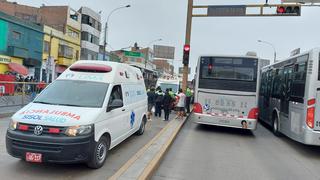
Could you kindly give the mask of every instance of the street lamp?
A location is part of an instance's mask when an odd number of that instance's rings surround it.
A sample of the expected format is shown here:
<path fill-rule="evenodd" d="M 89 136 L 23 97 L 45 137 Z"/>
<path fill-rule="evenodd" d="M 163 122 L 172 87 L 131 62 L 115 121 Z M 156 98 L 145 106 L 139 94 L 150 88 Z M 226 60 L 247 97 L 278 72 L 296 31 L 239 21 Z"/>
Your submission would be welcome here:
<path fill-rule="evenodd" d="M 267 44 L 271 46 L 272 46 L 272 47 L 274 51 L 274 64 L 276 61 L 276 51 L 275 46 L 271 43 L 266 41 L 258 40 L 258 42 Z"/>
<path fill-rule="evenodd" d="M 106 52 L 105 54 L 107 42 L 107 36 L 108 24 L 110 16 L 116 11 L 124 8 L 128 8 L 132 6 L 131 5 L 127 5 L 125 6 L 121 6 L 117 8 L 116 8 L 110 12 L 107 18 L 107 20 L 105 24 L 105 28 L 104 39 L 104 48 L 103 46 L 104 50 L 103 48 L 104 51 L 103 56 L 103 60 L 105 60 Z"/>
<path fill-rule="evenodd" d="M 147 48 L 149 48 L 149 46 L 153 43 L 158 42 L 163 40 L 160 38 L 159 39 L 153 40 L 148 43 Z M 147 64 L 149 60 L 149 54 L 147 54 L 145 62 L 145 68 L 147 68 Z"/>

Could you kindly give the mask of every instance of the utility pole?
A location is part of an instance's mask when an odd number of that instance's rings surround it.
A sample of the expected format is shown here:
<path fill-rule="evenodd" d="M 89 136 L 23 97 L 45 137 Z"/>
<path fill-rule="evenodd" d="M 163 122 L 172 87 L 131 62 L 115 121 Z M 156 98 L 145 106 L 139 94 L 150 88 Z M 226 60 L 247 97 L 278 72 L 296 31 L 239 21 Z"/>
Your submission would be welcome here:
<path fill-rule="evenodd" d="M 186 30 L 185 45 L 190 45 L 191 37 L 192 20 L 193 8 L 193 0 L 188 0 L 187 20 L 186 25 Z M 185 91 L 187 88 L 188 79 L 188 75 L 189 63 L 183 65 L 183 74 L 182 89 Z"/>

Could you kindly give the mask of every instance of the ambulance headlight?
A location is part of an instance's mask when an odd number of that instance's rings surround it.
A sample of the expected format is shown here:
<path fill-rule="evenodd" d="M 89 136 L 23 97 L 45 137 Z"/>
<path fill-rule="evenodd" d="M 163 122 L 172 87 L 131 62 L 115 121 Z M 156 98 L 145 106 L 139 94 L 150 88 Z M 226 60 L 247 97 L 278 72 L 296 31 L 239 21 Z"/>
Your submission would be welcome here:
<path fill-rule="evenodd" d="M 12 130 L 16 130 L 18 126 L 18 122 L 17 121 L 11 120 L 11 121 L 9 125 L 9 129 Z"/>
<path fill-rule="evenodd" d="M 80 125 L 78 126 L 74 126 L 68 127 L 66 131 L 65 132 L 66 135 L 69 136 L 78 136 L 90 134 L 93 130 L 93 125 Z"/>

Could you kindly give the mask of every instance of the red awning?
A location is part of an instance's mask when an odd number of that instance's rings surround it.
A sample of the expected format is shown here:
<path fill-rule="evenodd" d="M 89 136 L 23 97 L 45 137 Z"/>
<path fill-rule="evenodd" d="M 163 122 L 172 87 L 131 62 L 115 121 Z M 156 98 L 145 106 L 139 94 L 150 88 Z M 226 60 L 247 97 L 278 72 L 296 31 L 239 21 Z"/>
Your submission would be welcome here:
<path fill-rule="evenodd" d="M 15 63 L 9 63 L 8 66 L 11 71 L 17 72 L 17 73 L 25 76 L 28 75 L 28 69 L 22 65 Z"/>

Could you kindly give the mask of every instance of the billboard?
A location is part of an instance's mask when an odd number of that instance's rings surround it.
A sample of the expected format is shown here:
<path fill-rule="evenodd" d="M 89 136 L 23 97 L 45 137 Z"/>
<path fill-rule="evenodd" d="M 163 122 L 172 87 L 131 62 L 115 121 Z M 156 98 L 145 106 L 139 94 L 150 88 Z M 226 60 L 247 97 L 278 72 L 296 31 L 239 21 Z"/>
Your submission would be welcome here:
<path fill-rule="evenodd" d="M 153 50 L 154 48 L 154 58 L 169 59 L 174 59 L 175 47 L 168 46 L 154 45 Z"/>

